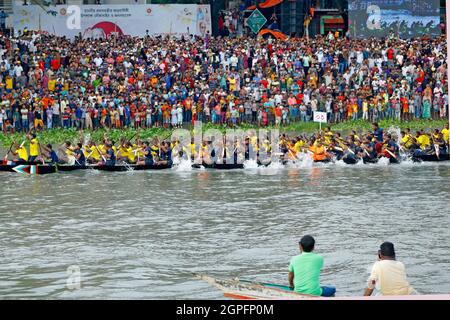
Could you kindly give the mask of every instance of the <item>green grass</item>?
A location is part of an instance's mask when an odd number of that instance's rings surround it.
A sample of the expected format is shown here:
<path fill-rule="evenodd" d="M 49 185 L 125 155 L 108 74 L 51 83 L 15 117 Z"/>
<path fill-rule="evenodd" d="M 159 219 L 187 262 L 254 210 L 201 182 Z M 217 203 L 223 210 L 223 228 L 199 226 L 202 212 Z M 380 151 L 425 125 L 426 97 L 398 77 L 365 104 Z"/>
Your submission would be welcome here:
<path fill-rule="evenodd" d="M 46 131 L 38 132 L 37 134 L 39 139 L 42 144 L 52 143 L 53 144 L 60 144 L 70 140 L 73 143 L 78 142 L 84 138 L 80 132 L 73 129 L 54 129 Z M 420 129 L 424 129 L 429 130 L 437 128 L 441 130 L 448 121 L 446 120 L 416 120 L 410 121 L 382 120 L 378 124 L 383 128 L 397 127 L 401 129 L 410 128 L 414 131 Z M 84 135 L 88 136 L 96 142 L 101 141 L 105 133 L 113 141 L 118 142 L 121 137 L 129 139 L 136 135 L 136 129 L 115 129 L 107 130 L 101 129 L 96 131 L 84 131 Z M 344 133 L 354 130 L 361 132 L 371 130 L 372 126 L 370 122 L 362 120 L 348 121 L 334 125 L 330 125 L 333 131 L 340 131 Z M 320 124 L 311 122 L 297 122 L 284 127 L 279 128 L 280 132 L 295 133 L 308 133 L 317 132 Z M 172 133 L 173 129 L 155 128 L 148 129 L 140 129 L 139 133 L 140 139 L 148 139 L 157 136 L 164 139 L 170 137 Z M 14 140 L 20 144 L 25 140 L 25 133 L 15 133 L 11 135 L 4 135 L 3 132 L 0 136 L 0 145 L 4 147 L 9 147 Z M 224 133 L 228 127 L 207 123 L 202 126 L 203 131 L 210 129 L 217 129 Z M 253 129 L 258 129 L 256 126 L 245 124 L 238 127 L 244 130 Z M 275 128 L 274 125 L 264 128 L 268 130 Z M 322 123 L 322 128 L 329 125 Z M 194 129 L 191 128 L 191 134 Z"/>

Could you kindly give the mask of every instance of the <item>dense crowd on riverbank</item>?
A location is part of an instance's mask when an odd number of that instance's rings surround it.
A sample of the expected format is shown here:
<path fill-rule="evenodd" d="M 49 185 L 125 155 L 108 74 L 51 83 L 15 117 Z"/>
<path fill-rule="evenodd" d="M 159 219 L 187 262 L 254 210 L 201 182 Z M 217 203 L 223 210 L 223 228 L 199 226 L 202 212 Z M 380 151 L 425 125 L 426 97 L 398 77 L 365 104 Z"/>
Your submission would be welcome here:
<path fill-rule="evenodd" d="M 233 39 L 229 38 L 155 38 L 77 39 L 73 41 L 49 35 L 27 32 L 17 38 L 2 37 L 0 55 L 0 127 L 4 132 L 27 131 L 31 127 L 41 130 L 57 127 L 86 129 L 136 127 L 178 127 L 196 120 L 221 124 L 251 123 L 259 126 L 282 125 L 298 121 L 311 121 L 314 110 L 327 112 L 329 122 L 341 122 L 350 119 L 365 119 L 376 121 L 381 119 L 446 118 L 448 106 L 446 87 L 445 38 L 425 39 L 383 39 L 349 40 L 345 38 L 333 38 L 291 39 L 285 42 L 250 38 Z"/>

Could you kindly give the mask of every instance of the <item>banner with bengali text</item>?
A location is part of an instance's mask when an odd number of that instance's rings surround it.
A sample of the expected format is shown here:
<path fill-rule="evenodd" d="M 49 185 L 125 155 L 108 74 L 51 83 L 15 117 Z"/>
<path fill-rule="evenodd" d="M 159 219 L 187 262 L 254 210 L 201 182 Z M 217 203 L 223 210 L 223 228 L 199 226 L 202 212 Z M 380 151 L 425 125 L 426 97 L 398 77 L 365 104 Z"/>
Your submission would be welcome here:
<path fill-rule="evenodd" d="M 208 30 L 211 34 L 211 16 L 210 5 L 180 4 L 156 5 L 86 5 L 78 6 L 80 14 L 80 28 L 73 28 L 70 22 L 74 21 L 73 14 L 68 5 L 61 5 L 45 7 L 34 5 L 23 6 L 19 4 L 13 7 L 13 25 L 16 33 L 24 29 L 33 30 L 38 30 L 66 37 L 73 38 L 81 33 L 82 37 L 107 38 L 112 34 L 138 36 L 153 35 L 163 35 L 170 34 L 176 36 L 191 34 L 204 36 Z"/>

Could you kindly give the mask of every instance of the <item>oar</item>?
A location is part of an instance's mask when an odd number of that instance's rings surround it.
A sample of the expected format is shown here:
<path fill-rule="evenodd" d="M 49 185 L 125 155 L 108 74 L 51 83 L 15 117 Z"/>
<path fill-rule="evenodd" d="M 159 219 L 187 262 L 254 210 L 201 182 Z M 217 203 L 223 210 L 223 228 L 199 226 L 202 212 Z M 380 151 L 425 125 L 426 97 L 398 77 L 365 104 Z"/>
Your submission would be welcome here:
<path fill-rule="evenodd" d="M 389 153 L 391 156 L 397 160 L 397 159 L 396 155 L 391 152 L 390 150 L 386 149 L 384 150 Z"/>
<path fill-rule="evenodd" d="M 11 152 L 12 148 L 15 143 L 15 141 L 13 141 L 10 146 L 8 151 L 5 156 L 4 159 L 6 161 L 10 152 Z"/>
<path fill-rule="evenodd" d="M 38 142 L 39 151 L 42 162 L 42 164 L 46 164 L 45 163 L 42 153 L 41 144 Z"/>
<path fill-rule="evenodd" d="M 106 163 L 106 159 L 103 154 L 104 153 L 101 153 L 96 144 L 95 147 L 99 154 L 100 154 L 102 158 Z"/>
<path fill-rule="evenodd" d="M 437 158 L 440 159 L 439 154 L 440 156 L 439 145 L 438 144 L 434 144 L 434 146 Z"/>
<path fill-rule="evenodd" d="M 296 159 L 297 159 L 297 157 L 293 152 L 292 150 L 288 149 L 288 151 L 293 158 Z"/>

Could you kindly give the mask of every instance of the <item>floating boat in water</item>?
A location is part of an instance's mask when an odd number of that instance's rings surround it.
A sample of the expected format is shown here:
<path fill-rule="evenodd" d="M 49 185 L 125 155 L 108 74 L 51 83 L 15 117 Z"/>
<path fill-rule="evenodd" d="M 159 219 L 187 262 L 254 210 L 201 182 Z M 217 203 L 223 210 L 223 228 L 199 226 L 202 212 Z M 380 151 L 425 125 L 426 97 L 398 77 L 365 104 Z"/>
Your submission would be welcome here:
<path fill-rule="evenodd" d="M 258 282 L 239 279 L 224 280 L 205 275 L 194 274 L 195 277 L 206 282 L 212 286 L 222 291 L 224 296 L 232 299 L 247 300 L 331 300 L 329 299 L 336 300 L 450 300 L 450 294 L 416 295 L 392 296 L 355 296 L 333 297 L 324 297 L 308 295 L 295 292 L 285 285 Z"/>
<path fill-rule="evenodd" d="M 244 168 L 244 164 L 234 164 L 218 163 L 214 163 L 208 164 L 204 162 L 201 164 L 193 164 L 192 167 L 198 169 L 204 167 L 202 168 L 209 169 L 227 170 L 236 169 L 242 169 Z"/>
<path fill-rule="evenodd" d="M 56 167 L 52 165 L 41 164 L 39 165 L 32 165 L 22 164 L 18 165 L 14 164 L 15 165 L 0 165 L 0 171 L 7 172 L 15 172 L 23 174 L 34 175 L 40 175 L 54 173 L 56 172 Z"/>
<path fill-rule="evenodd" d="M 432 154 L 414 155 L 412 156 L 412 160 L 416 162 L 423 162 L 421 161 L 428 162 L 435 162 L 446 161 L 450 160 L 450 155 L 447 153 L 443 153 L 445 154 L 439 154 L 439 158 L 436 154 Z"/>
<path fill-rule="evenodd" d="M 173 166 L 171 165 L 119 165 L 111 166 L 99 165 L 96 165 L 92 166 L 86 166 L 89 168 L 102 171 L 122 172 L 125 171 L 134 171 L 153 170 L 158 170 L 169 169 Z"/>
<path fill-rule="evenodd" d="M 135 171 L 150 170 L 157 170 L 168 169 L 172 167 L 168 165 L 138 165 L 134 164 L 120 165 L 111 166 L 99 165 L 85 165 L 81 166 L 77 165 L 61 165 L 57 165 L 58 171 L 67 172 L 79 170 L 91 170 L 110 171 L 115 172 L 128 171 L 132 171 L 137 170 Z"/>
<path fill-rule="evenodd" d="M 223 291 L 225 297 L 236 299 L 262 299 L 266 300 L 269 299 L 330 299 L 304 294 L 302 294 L 292 291 L 289 287 L 282 285 L 267 283 L 263 283 L 237 279 L 225 280 L 214 278 L 210 276 L 195 274 L 194 276 L 206 282 L 220 290 Z"/>

